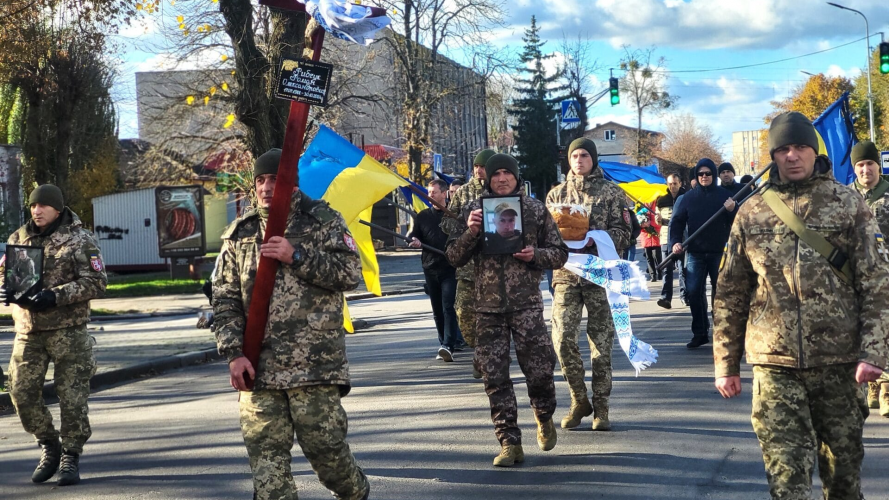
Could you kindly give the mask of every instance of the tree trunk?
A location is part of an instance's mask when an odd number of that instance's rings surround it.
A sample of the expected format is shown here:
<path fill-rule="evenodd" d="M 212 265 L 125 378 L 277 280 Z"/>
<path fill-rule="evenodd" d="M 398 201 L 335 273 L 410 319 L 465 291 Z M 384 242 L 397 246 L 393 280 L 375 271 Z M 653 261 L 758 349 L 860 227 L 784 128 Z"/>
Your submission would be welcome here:
<path fill-rule="evenodd" d="M 636 157 L 637 165 L 642 165 L 641 156 L 641 139 L 642 131 L 641 124 L 642 114 L 642 110 L 640 107 L 637 111 L 637 152 Z"/>

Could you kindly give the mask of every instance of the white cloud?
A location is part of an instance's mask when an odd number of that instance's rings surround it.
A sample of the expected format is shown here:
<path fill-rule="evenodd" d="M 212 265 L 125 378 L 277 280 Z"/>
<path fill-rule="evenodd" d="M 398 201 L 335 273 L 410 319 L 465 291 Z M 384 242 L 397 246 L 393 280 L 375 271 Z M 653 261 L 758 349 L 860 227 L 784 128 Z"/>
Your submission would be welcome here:
<path fill-rule="evenodd" d="M 186 60 L 179 60 L 176 55 L 169 53 L 163 53 L 157 54 L 136 65 L 135 72 L 163 71 L 182 70 L 209 69 L 219 67 L 222 63 L 222 56 L 226 54 L 226 51 L 220 48 L 207 48 L 192 54 Z"/>
<path fill-rule="evenodd" d="M 843 68 L 838 65 L 830 65 L 824 75 L 831 77 L 843 77 L 851 79 L 855 78 L 862 73 L 861 68 L 853 67 L 846 69 Z"/>

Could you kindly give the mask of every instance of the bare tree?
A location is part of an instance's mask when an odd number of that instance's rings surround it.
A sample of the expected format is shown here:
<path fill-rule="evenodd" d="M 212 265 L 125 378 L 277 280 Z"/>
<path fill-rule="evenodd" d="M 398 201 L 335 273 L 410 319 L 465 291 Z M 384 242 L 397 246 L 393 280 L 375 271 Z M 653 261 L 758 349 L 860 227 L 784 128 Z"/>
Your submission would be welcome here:
<path fill-rule="evenodd" d="M 720 145 L 711 128 L 707 125 L 698 123 L 694 116 L 686 113 L 672 116 L 666 122 L 665 138 L 659 156 L 676 163 L 687 166 L 692 166 L 699 160 L 706 157 L 711 159 L 718 164 L 722 162 L 722 156 L 720 152 Z"/>
<path fill-rule="evenodd" d="M 660 113 L 674 105 L 678 98 L 669 94 L 666 90 L 666 59 L 662 57 L 655 57 L 655 48 L 631 50 L 628 45 L 623 45 L 624 55 L 620 62 L 620 69 L 625 71 L 620 83 L 621 93 L 628 96 L 629 104 L 637 114 L 637 142 L 636 159 L 641 165 L 642 149 L 642 119 L 645 112 Z"/>
<path fill-rule="evenodd" d="M 432 144 L 433 118 L 437 107 L 449 96 L 458 96 L 476 93 L 485 80 L 501 62 L 487 40 L 490 31 L 503 23 L 504 3 L 500 0 L 379 0 L 378 4 L 389 12 L 393 20 L 392 28 L 396 35 L 385 38 L 394 55 L 403 142 L 408 152 L 411 179 L 422 179 L 422 157 Z M 468 62 L 468 66 L 481 78 L 450 78 L 454 72 L 442 71 L 442 65 L 454 65 L 445 55 L 458 50 Z"/>
<path fill-rule="evenodd" d="M 589 39 L 578 34 L 577 38 L 570 40 L 563 35 L 559 50 L 564 57 L 562 72 L 568 97 L 576 100 L 580 103 L 579 115 L 580 121 L 579 125 L 562 132 L 565 143 L 582 136 L 588 125 L 588 114 L 589 100 L 600 90 L 594 87 L 595 74 L 602 69 L 598 60 L 594 58 L 590 49 Z"/>
<path fill-rule="evenodd" d="M 510 152 L 515 143 L 509 123 L 510 116 L 509 111 L 517 95 L 513 78 L 509 75 L 499 74 L 491 77 L 488 81 L 486 87 L 486 114 L 489 140 L 488 146 L 500 152 Z"/>

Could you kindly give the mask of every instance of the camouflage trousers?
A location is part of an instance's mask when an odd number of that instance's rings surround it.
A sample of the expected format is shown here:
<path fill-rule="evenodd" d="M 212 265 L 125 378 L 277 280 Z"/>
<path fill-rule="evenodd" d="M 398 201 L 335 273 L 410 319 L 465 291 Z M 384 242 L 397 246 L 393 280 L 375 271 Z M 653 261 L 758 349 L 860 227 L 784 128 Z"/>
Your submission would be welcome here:
<path fill-rule="evenodd" d="M 555 362 L 553 347 L 544 322 L 542 309 L 528 309 L 511 313 L 477 313 L 477 333 L 476 360 L 482 373 L 486 392 L 489 398 L 492 419 L 497 439 L 502 444 L 521 444 L 521 432 L 517 424 L 517 403 L 509 370 L 510 337 L 514 341 L 518 363 L 525 377 L 531 406 L 538 420 L 545 421 L 551 419 L 556 407 L 556 400 L 553 373 Z"/>
<path fill-rule="evenodd" d="M 322 484 L 332 492 L 337 499 L 360 500 L 367 494 L 369 487 L 368 479 L 356 462 L 345 439 L 348 425 L 346 412 L 341 405 L 339 387 L 335 385 L 318 385 L 282 390 L 268 390 L 240 393 L 240 423 L 251 466 L 256 500 L 298 500 L 298 495 L 291 471 L 291 450 L 293 446 L 294 435 L 308 461 Z"/>
<path fill-rule="evenodd" d="M 9 367 L 9 393 L 25 430 L 39 441 L 61 439 L 62 449 L 80 454 L 84 445 L 91 435 L 88 411 L 89 382 L 97 367 L 93 352 L 91 339 L 85 324 L 62 329 L 16 335 Z M 50 360 L 54 365 L 55 390 L 58 396 L 61 421 L 60 432 L 54 427 L 51 414 L 44 401 L 43 388 Z"/>
<path fill-rule="evenodd" d="M 553 342 L 560 363 L 563 376 L 568 383 L 572 400 L 578 402 L 587 398 L 584 363 L 580 351 L 578 339 L 583 307 L 586 306 L 588 315 L 586 332 L 591 352 L 591 370 L 593 401 L 607 404 L 612 388 L 612 352 L 615 330 L 605 289 L 601 287 L 563 284 L 556 284 L 552 312 L 552 332 Z"/>
<path fill-rule="evenodd" d="M 772 498 L 785 500 L 810 499 L 812 486 L 811 477 L 817 452 L 819 473 L 824 489 L 824 497 L 833 500 L 858 500 L 860 496 L 860 470 L 864 455 L 862 439 L 864 421 L 867 415 L 867 406 L 860 397 L 859 387 L 854 378 L 856 363 L 799 370 L 770 366 L 753 366 L 754 379 L 752 413 L 752 424 L 761 446 Z"/>
<path fill-rule="evenodd" d="M 456 293 L 455 306 L 458 318 L 459 327 L 464 340 L 469 346 L 474 348 L 476 345 L 476 315 L 474 305 L 475 284 L 471 281 L 458 279 Z"/>

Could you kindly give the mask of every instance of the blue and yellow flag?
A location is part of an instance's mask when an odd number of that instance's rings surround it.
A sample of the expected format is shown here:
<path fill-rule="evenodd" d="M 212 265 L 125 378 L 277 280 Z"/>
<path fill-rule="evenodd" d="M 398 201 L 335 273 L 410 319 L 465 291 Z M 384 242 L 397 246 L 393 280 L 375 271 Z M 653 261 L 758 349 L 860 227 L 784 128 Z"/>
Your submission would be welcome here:
<path fill-rule="evenodd" d="M 369 219 L 373 205 L 396 188 L 407 185 L 407 181 L 328 128 L 322 125 L 299 162 L 299 189 L 314 199 L 323 199 L 342 214 L 356 243 L 362 264 L 362 271 L 367 290 L 379 296 L 381 292 L 379 277 L 379 268 L 375 254 L 369 228 L 358 222 L 362 217 Z M 351 321 L 346 307 L 344 325 L 348 331 L 353 332 Z"/>
<path fill-rule="evenodd" d="M 427 201 L 416 195 L 409 187 L 400 187 L 402 194 L 409 203 L 412 209 L 417 213 L 431 206 Z M 402 177 L 405 182 L 413 186 L 425 194 L 428 194 L 427 189 L 407 179 Z"/>
<path fill-rule="evenodd" d="M 653 165 L 645 167 L 631 165 L 618 162 L 600 162 L 599 164 L 603 171 L 605 178 L 614 182 L 635 200 L 647 204 L 651 203 L 666 193 L 666 181 L 657 171 L 657 167 Z"/>
<path fill-rule="evenodd" d="M 819 138 L 819 154 L 826 154 L 830 159 L 833 166 L 833 173 L 837 181 L 846 185 L 851 184 L 856 178 L 851 160 L 851 149 L 858 141 L 854 131 L 849 106 L 848 91 L 827 108 L 813 123 Z"/>

